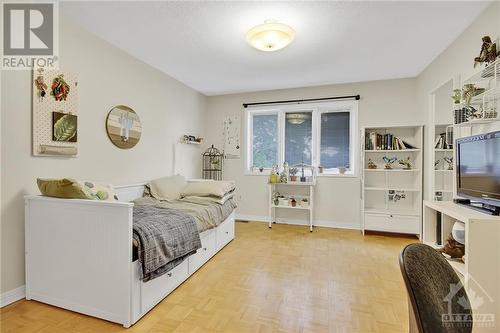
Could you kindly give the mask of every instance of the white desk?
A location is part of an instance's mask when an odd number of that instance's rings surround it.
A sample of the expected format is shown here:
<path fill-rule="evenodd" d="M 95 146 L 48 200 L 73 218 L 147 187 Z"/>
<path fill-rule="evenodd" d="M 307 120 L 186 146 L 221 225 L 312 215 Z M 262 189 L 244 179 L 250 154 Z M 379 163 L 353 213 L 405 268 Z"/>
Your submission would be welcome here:
<path fill-rule="evenodd" d="M 472 303 L 480 297 L 483 303 L 479 306 L 473 307 L 473 314 L 494 314 L 496 319 L 494 328 L 480 327 L 474 323 L 474 332 L 498 332 L 500 328 L 500 217 L 485 214 L 475 210 L 447 201 L 424 201 L 423 230 L 423 242 L 434 247 L 438 247 L 436 234 L 437 220 L 437 214 L 441 212 L 441 245 L 446 241 L 456 220 L 460 221 L 465 223 L 465 263 L 449 262 L 461 278 L 467 291 L 469 298 L 473 298 Z"/>

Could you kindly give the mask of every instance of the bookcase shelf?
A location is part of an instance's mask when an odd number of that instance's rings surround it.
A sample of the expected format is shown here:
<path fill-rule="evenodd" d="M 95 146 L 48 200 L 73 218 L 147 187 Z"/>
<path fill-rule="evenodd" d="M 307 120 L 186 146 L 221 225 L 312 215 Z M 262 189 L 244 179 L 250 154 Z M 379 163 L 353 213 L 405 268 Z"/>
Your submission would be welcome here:
<path fill-rule="evenodd" d="M 362 181 L 362 231 L 377 231 L 413 234 L 420 237 L 421 235 L 422 195 L 423 126 L 410 126 L 368 127 L 362 129 L 363 146 L 362 159 L 363 176 Z M 415 148 L 403 149 L 366 149 L 373 147 L 381 147 L 380 139 L 386 143 L 394 142 L 393 148 L 397 145 L 395 140 L 400 140 L 406 145 Z M 397 161 L 409 158 L 412 165 L 411 169 L 404 169 Z M 396 158 L 392 165 L 392 169 L 385 169 L 384 156 L 388 158 Z M 368 168 L 369 162 L 375 164 L 377 168 Z M 372 138 L 377 138 L 375 143 Z"/>

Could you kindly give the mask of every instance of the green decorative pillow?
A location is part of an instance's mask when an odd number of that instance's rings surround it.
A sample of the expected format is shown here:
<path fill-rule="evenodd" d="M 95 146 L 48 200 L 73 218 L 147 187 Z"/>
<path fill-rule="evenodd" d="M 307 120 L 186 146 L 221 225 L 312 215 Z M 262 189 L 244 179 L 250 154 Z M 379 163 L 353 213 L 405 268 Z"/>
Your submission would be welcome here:
<path fill-rule="evenodd" d="M 101 184 L 91 181 L 81 181 L 69 178 L 65 178 L 61 179 L 37 179 L 37 184 L 42 195 L 61 198 L 80 199 L 98 200 L 117 201 L 118 199 L 111 186 Z"/>

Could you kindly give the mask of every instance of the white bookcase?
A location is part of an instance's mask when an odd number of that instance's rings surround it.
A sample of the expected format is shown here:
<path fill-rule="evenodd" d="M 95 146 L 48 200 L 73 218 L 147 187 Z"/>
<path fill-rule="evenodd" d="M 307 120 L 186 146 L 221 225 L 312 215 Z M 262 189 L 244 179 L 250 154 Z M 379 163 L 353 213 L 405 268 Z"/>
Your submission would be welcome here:
<path fill-rule="evenodd" d="M 454 171 L 455 159 L 453 146 L 446 148 L 435 148 L 436 139 L 443 133 L 449 132 L 451 124 L 441 124 L 439 125 L 435 125 L 435 140 L 433 143 L 433 160 L 432 162 L 434 175 L 433 180 L 434 184 L 433 193 L 433 200 L 440 201 L 451 201 L 453 198 L 453 193 Z M 449 165 L 445 159 L 452 159 L 452 168 L 450 169 Z"/>
<path fill-rule="evenodd" d="M 362 173 L 361 191 L 362 201 L 362 231 L 377 231 L 412 234 L 421 237 L 422 197 L 423 126 L 418 126 L 368 127 L 362 129 L 362 155 L 361 159 Z M 410 149 L 376 149 L 367 149 L 365 139 L 371 133 L 376 133 L 381 135 L 390 134 L 415 147 Z M 392 169 L 385 169 L 384 156 L 398 159 L 392 165 Z M 397 162 L 408 157 L 412 164 L 412 169 L 405 169 Z M 377 165 L 376 169 L 369 168 L 370 161 Z"/>

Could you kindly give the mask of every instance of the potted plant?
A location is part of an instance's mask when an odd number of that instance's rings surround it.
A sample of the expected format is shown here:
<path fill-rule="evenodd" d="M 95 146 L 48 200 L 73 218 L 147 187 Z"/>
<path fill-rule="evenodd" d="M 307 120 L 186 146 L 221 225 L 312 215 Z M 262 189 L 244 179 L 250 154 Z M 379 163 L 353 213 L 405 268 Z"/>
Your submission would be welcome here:
<path fill-rule="evenodd" d="M 292 207 L 296 207 L 297 202 L 296 201 L 293 197 L 290 202 Z"/>
<path fill-rule="evenodd" d="M 294 167 L 289 170 L 290 174 L 290 180 L 293 182 L 297 181 L 297 174 L 299 170 L 297 169 L 299 168 Z"/>
<path fill-rule="evenodd" d="M 275 192 L 273 195 L 273 202 L 275 206 L 278 206 L 279 204 L 279 200 L 280 196 L 281 196 L 279 192 Z"/>
<path fill-rule="evenodd" d="M 461 89 L 454 89 L 453 92 L 454 94 L 451 96 L 455 104 L 460 104 L 462 96 L 462 92 Z"/>
<path fill-rule="evenodd" d="M 305 208 L 309 207 L 309 202 L 307 198 L 303 198 L 300 203 L 301 208 L 302 207 L 306 207 Z"/>

